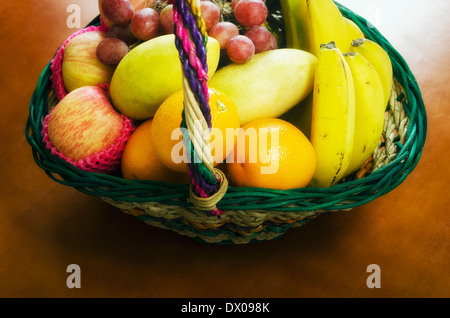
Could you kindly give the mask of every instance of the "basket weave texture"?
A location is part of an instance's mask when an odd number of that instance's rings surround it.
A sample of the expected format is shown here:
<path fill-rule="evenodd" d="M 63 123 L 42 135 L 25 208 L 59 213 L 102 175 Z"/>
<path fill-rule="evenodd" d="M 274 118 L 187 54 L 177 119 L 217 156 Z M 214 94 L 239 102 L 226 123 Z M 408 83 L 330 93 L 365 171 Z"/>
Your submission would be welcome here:
<path fill-rule="evenodd" d="M 222 244 L 238 244 L 270 240 L 281 236 L 290 228 L 304 225 L 309 220 L 324 213 L 348 210 L 369 202 L 393 190 L 412 172 L 420 159 L 425 141 L 427 128 L 426 113 L 419 87 L 406 62 L 385 38 L 366 20 L 338 3 L 336 3 L 343 15 L 356 23 L 368 38 L 380 44 L 388 53 L 391 59 L 395 78 L 392 95 L 387 112 L 382 139 L 371 160 L 367 176 L 346 181 L 329 188 L 304 188 L 288 190 L 280 190 L 257 188 L 238 188 L 229 186 L 226 193 L 217 205 L 224 213 L 219 216 L 208 215 L 194 206 L 189 198 L 189 185 L 179 185 L 147 180 L 126 180 L 117 175 L 111 175 L 88 172 L 76 168 L 48 151 L 42 139 L 43 120 L 57 99 L 52 87 L 50 62 L 43 71 L 39 79 L 30 103 L 29 116 L 25 130 L 26 138 L 31 146 L 35 162 L 53 180 L 66 186 L 72 187 L 83 193 L 97 197 L 127 213 L 153 226 L 167 229 L 203 242 Z M 101 20 L 97 17 L 89 25 L 99 25 Z"/>

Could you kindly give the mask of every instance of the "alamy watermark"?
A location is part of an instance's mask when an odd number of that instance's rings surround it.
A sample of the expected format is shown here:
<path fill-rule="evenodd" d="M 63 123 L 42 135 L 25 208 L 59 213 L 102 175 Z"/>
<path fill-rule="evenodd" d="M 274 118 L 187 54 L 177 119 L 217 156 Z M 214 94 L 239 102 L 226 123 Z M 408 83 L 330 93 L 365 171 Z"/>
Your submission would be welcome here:
<path fill-rule="evenodd" d="M 66 284 L 69 289 L 81 288 L 81 269 L 79 265 L 75 264 L 71 264 L 66 267 L 66 272 L 71 274 L 66 278 Z M 379 265 L 375 264 L 371 264 L 367 266 L 366 272 L 371 274 L 366 278 L 366 283 L 367 287 L 372 289 L 375 288 L 381 288 L 381 270 Z"/>
<path fill-rule="evenodd" d="M 279 141 L 280 131 L 278 127 L 257 129 L 252 127 L 245 128 L 226 128 L 224 136 L 223 131 L 213 126 L 208 132 L 201 130 L 195 131 L 190 134 L 187 128 L 180 127 L 172 131 L 171 140 L 177 140 L 171 151 L 171 158 L 174 163 L 202 163 L 201 156 L 191 156 L 191 152 L 187 148 L 184 139 L 188 141 L 193 140 L 200 144 L 207 146 L 205 150 L 202 146 L 202 151 L 209 152 L 216 163 L 258 163 L 260 166 L 260 174 L 275 174 L 279 168 L 279 157 L 276 152 L 279 151 Z M 198 127 L 202 125 L 194 125 Z"/>
<path fill-rule="evenodd" d="M 66 272 L 71 274 L 66 278 L 66 283 L 67 287 L 71 289 L 76 288 L 81 288 L 81 270 L 79 265 L 75 264 L 71 264 L 67 266 Z"/>
<path fill-rule="evenodd" d="M 69 14 L 66 20 L 66 24 L 68 28 L 81 28 L 81 7 L 77 4 L 69 4 L 67 7 L 66 12 L 69 13 Z"/>
<path fill-rule="evenodd" d="M 375 264 L 371 264 L 367 267 L 366 272 L 368 273 L 372 273 L 367 277 L 366 281 L 366 284 L 368 288 L 381 288 L 381 270 L 379 265 Z"/>

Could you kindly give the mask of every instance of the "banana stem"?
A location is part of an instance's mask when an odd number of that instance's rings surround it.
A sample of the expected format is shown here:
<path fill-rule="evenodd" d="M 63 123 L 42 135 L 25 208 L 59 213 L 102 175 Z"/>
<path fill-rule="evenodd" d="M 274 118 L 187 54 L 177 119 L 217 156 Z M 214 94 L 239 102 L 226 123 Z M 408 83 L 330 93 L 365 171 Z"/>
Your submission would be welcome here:
<path fill-rule="evenodd" d="M 337 48 L 336 43 L 333 41 L 330 42 L 325 44 L 321 44 L 320 47 L 320 48 L 335 49 Z"/>
<path fill-rule="evenodd" d="M 361 46 L 364 42 L 364 39 L 360 38 L 356 39 L 354 39 L 351 44 L 353 47 L 357 47 Z"/>

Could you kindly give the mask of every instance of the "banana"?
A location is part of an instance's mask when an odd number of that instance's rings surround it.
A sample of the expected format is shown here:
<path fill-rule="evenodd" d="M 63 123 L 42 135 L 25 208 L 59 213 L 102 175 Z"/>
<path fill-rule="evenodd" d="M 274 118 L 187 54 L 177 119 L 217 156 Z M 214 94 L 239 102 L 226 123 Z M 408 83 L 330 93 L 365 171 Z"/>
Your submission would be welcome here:
<path fill-rule="evenodd" d="M 383 86 L 384 98 L 384 106 L 387 106 L 391 93 L 393 82 L 393 70 L 391 61 L 389 56 L 385 50 L 377 43 L 371 40 L 367 39 L 360 38 L 352 41 L 352 43 L 350 51 L 359 53 L 367 59 L 375 69 L 380 77 Z"/>
<path fill-rule="evenodd" d="M 281 8 L 284 20 L 285 28 L 286 47 L 291 48 L 300 49 L 302 50 L 309 51 L 308 29 L 308 25 L 309 25 L 306 13 L 306 0 L 280 0 Z"/>
<path fill-rule="evenodd" d="M 382 133 L 386 108 L 384 104 L 383 85 L 375 69 L 368 60 L 358 53 L 352 52 L 343 54 L 351 71 L 355 90 L 355 129 L 353 145 L 353 150 L 349 165 L 344 175 L 347 176 L 358 170 L 374 151 L 380 140 Z"/>
<path fill-rule="evenodd" d="M 313 93 L 313 103 L 311 129 L 311 141 L 316 153 L 316 171 L 309 186 L 326 188 L 334 185 L 340 181 L 346 171 L 351 160 L 355 127 L 355 94 L 352 73 L 346 61 L 334 41 L 320 46 Z"/>
<path fill-rule="evenodd" d="M 345 20 L 338 8 L 332 0 L 306 0 L 306 18 L 309 25 L 307 29 L 307 36 L 309 43 L 309 49 L 311 53 L 318 56 L 321 44 L 325 44 L 334 41 L 341 52 L 348 52 L 351 45 L 351 39 L 349 37 Z"/>
<path fill-rule="evenodd" d="M 337 7 L 332 0 L 280 0 L 283 17 L 284 17 L 286 42 L 287 47 L 299 49 L 307 51 L 317 56 L 321 45 L 334 41 L 342 52 L 347 52 L 351 45 L 351 41 L 353 38 L 349 36 L 347 23 Z"/>
<path fill-rule="evenodd" d="M 365 35 L 356 23 L 349 19 L 344 17 L 344 21 L 346 22 L 347 29 L 349 36 L 350 39 L 352 40 L 360 38 L 365 38 Z"/>

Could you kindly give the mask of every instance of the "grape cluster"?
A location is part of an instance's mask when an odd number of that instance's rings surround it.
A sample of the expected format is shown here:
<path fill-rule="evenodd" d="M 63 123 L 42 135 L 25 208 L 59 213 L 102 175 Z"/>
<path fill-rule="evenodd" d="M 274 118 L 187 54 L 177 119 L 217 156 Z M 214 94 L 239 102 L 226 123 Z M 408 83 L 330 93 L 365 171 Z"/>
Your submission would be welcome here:
<path fill-rule="evenodd" d="M 160 20 L 159 13 L 151 7 L 143 8 L 136 12 L 132 4 L 129 0 L 103 0 L 100 2 L 102 14 L 113 23 L 108 29 L 107 37 L 99 43 L 96 53 L 99 60 L 106 65 L 117 65 L 129 51 L 131 46 L 139 40 L 145 41 L 157 36 L 160 26 Z"/>
<path fill-rule="evenodd" d="M 278 44 L 276 38 L 268 29 L 265 25 L 268 17 L 268 9 L 264 0 L 233 0 L 230 2 L 232 19 L 222 19 L 213 26 L 209 31 L 209 35 L 219 41 L 221 48 L 227 56 L 232 62 L 241 64 L 249 61 L 255 54 L 278 48 Z M 202 10 L 202 15 L 204 19 L 209 18 Z M 203 0 L 202 2 L 209 2 L 208 0 Z M 211 2 L 214 6 L 215 3 Z"/>
<path fill-rule="evenodd" d="M 233 19 L 224 19 L 224 5 L 228 0 L 202 0 L 199 5 L 208 35 L 218 40 L 222 51 L 233 63 L 244 63 L 248 61 L 257 53 L 277 48 L 277 42 L 275 36 L 264 26 L 268 15 L 268 10 L 264 0 L 234 0 L 230 2 Z M 108 29 L 108 36 L 97 46 L 97 58 L 106 65 L 117 65 L 135 43 L 139 41 L 146 41 L 163 34 L 169 34 L 174 33 L 173 5 L 164 0 L 157 0 L 149 1 L 147 7 L 141 9 L 136 12 L 130 0 L 101 0 L 101 12 L 113 23 Z"/>

